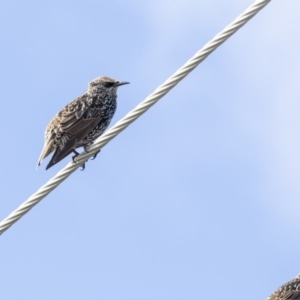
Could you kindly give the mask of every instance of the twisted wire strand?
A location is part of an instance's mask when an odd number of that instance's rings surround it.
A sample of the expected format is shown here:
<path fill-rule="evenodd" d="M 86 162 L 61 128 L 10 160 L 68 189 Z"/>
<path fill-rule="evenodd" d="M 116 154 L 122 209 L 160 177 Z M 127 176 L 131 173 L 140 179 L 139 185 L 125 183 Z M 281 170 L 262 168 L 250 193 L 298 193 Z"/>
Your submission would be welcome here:
<path fill-rule="evenodd" d="M 80 166 L 128 126 L 144 113 L 161 98 L 171 90 L 176 85 L 189 73 L 201 63 L 205 58 L 253 17 L 258 12 L 272 0 L 257 0 L 250 6 L 238 17 L 230 24 L 226 27 L 201 49 L 179 69 L 142 102 L 138 105 L 123 118 L 119 121 L 105 133 L 100 137 L 88 148 L 88 152 L 82 152 L 76 159 L 77 163 L 70 162 L 35 193 L 31 196 L 14 211 L 0 223 L 0 235 L 10 227 L 34 206 L 45 197 L 70 175 Z"/>

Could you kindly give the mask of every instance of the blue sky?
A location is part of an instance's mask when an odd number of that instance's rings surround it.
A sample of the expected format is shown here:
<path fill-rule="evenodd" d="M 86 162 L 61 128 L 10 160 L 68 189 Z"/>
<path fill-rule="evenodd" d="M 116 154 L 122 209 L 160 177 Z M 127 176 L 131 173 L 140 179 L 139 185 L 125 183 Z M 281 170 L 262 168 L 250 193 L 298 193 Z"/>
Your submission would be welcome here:
<path fill-rule="evenodd" d="M 1 299 L 108 299 L 235 299 L 242 300 L 264 299 L 279 286 L 300 273 L 300 223 L 300 132 L 299 14 L 300 4 L 298 0 L 273 1 L 218 49 L 149 111 L 103 148 L 96 160 L 87 163 L 85 172 L 77 171 L 0 237 Z M 88 82 L 102 74 L 132 83 L 119 89 L 118 106 L 112 125 L 140 102 L 171 75 L 207 42 L 253 3 L 247 0 L 175 1 L 160 0 L 142 1 L 54 1 L 2 1 L 0 13 L 1 48 L 1 109 L 2 147 L 0 219 L 4 218 L 69 162 L 70 157 L 46 171 L 47 158 L 37 171 L 36 164 L 43 145 L 45 127 L 54 115 L 69 102 L 86 91 Z"/>

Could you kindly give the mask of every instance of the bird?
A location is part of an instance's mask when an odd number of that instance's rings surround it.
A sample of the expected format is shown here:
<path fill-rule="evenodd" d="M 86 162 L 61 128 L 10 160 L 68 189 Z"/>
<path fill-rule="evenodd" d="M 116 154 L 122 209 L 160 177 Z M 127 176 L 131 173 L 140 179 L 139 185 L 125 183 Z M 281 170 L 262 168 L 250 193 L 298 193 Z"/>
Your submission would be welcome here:
<path fill-rule="evenodd" d="M 299 275 L 290 281 L 283 285 L 279 288 L 272 294 L 266 299 L 269 300 L 300 300 L 300 273 Z"/>
<path fill-rule="evenodd" d="M 88 86 L 87 92 L 66 105 L 62 110 L 55 115 L 46 128 L 45 133 L 45 140 L 43 148 L 38 161 L 37 169 L 41 163 L 50 153 L 55 152 L 45 169 L 47 170 L 73 152 L 76 154 L 72 157 L 74 162 L 76 157 L 80 154 L 75 150 L 79 147 L 83 147 L 86 152 L 87 147 L 91 145 L 95 139 L 102 135 L 109 125 L 116 110 L 117 104 L 117 91 L 118 87 L 130 83 L 125 81 L 118 81 L 110 77 L 102 76 L 91 81 Z M 85 169 L 85 164 L 83 164 L 81 169 Z M 96 157 L 98 152 L 92 157 Z"/>

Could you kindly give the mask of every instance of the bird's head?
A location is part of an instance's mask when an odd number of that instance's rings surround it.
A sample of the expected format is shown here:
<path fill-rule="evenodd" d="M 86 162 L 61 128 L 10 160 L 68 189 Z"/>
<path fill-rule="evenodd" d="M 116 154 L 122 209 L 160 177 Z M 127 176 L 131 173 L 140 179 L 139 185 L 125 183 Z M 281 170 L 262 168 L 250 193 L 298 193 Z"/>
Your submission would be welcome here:
<path fill-rule="evenodd" d="M 88 92 L 97 93 L 102 92 L 112 92 L 116 93 L 118 87 L 122 85 L 129 84 L 129 82 L 119 81 L 116 80 L 112 78 L 106 76 L 102 76 L 95 79 L 90 82 L 88 88 Z"/>

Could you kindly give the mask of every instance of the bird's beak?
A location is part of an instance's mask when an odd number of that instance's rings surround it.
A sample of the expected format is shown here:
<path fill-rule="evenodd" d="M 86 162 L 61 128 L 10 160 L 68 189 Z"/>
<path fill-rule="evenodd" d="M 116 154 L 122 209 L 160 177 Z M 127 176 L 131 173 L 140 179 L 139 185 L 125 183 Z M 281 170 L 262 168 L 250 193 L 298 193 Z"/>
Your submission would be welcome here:
<path fill-rule="evenodd" d="M 115 85 L 116 87 L 117 85 L 117 87 L 122 85 L 129 84 L 129 82 L 121 81 L 119 83 L 118 81 Z"/>

